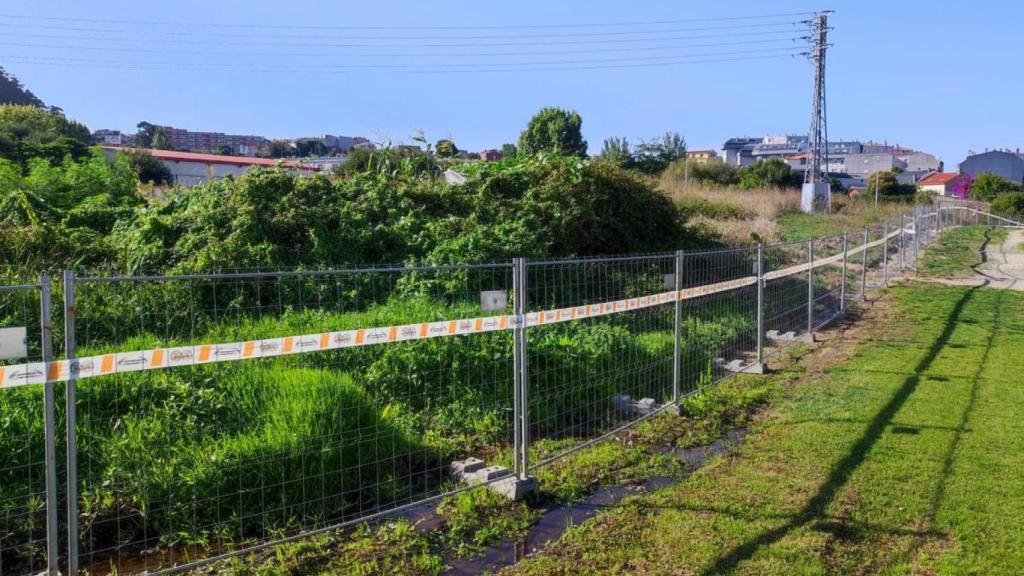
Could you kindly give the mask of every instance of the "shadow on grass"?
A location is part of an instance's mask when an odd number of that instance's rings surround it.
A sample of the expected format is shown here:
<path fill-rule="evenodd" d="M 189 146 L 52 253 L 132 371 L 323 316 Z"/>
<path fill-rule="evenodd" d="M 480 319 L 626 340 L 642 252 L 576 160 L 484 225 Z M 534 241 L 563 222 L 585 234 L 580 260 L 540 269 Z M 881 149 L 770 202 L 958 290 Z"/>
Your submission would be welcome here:
<path fill-rule="evenodd" d="M 802 509 L 793 516 L 789 522 L 777 528 L 767 531 L 735 547 L 717 559 L 715 563 L 701 573 L 708 575 L 732 571 L 738 564 L 752 557 L 760 548 L 777 542 L 798 527 L 826 520 L 825 510 L 861 464 L 890 425 L 893 419 L 916 389 L 922 378 L 921 374 L 927 370 L 946 346 L 955 330 L 962 312 L 980 286 L 970 288 L 958 301 L 946 319 L 943 331 L 929 347 L 927 352 L 913 369 L 913 374 L 907 376 L 894 395 L 874 417 L 860 437 L 852 446 L 847 454 L 833 466 L 827 479 Z M 956 450 L 954 444 L 947 458 L 948 464 L 944 472 L 948 474 L 952 464 L 952 451 Z M 940 492 L 934 502 L 942 498 Z M 961 425 L 966 423 L 966 415 Z"/>

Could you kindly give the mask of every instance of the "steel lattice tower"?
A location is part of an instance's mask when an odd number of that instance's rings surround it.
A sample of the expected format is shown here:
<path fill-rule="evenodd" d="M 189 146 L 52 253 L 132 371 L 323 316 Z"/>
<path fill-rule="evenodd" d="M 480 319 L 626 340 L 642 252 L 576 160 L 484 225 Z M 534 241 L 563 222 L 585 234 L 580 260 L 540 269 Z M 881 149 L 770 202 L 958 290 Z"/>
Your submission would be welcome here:
<path fill-rule="evenodd" d="M 813 19 L 804 22 L 810 26 L 810 35 L 805 38 L 812 44 L 806 55 L 815 64 L 815 77 L 810 128 L 808 135 L 808 152 L 810 156 L 805 176 L 802 198 L 802 207 L 805 212 L 820 211 L 831 212 L 831 198 L 828 171 L 828 138 L 825 75 L 826 68 L 827 34 L 831 30 L 828 26 L 828 16 L 834 12 L 830 10 L 817 13 Z"/>

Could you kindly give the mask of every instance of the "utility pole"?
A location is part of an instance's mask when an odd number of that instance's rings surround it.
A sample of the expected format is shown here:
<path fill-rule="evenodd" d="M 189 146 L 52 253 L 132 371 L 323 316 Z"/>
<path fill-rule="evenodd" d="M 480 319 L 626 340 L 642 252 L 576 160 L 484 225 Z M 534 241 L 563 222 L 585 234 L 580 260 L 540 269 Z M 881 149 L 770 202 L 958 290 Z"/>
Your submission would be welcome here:
<path fill-rule="evenodd" d="M 830 46 L 827 40 L 827 33 L 832 29 L 828 27 L 828 17 L 834 11 L 829 10 L 816 13 L 814 18 L 802 22 L 810 27 L 810 34 L 803 38 L 810 43 L 810 50 L 804 54 L 815 64 L 815 80 L 813 93 L 811 122 L 808 137 L 810 161 L 805 177 L 802 193 L 801 206 L 804 212 L 810 213 L 817 211 L 831 212 L 831 197 L 828 172 L 828 141 L 825 81 L 826 51 Z"/>

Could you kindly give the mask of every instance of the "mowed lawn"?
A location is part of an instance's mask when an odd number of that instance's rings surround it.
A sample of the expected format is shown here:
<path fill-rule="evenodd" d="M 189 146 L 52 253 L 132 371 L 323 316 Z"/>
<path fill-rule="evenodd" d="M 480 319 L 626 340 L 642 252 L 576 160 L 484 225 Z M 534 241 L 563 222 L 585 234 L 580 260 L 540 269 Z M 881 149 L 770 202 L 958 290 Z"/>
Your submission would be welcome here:
<path fill-rule="evenodd" d="M 877 306 L 850 357 L 824 369 L 773 376 L 793 379 L 788 395 L 766 414 L 734 455 L 716 461 L 677 486 L 631 499 L 570 531 L 543 552 L 507 570 L 511 574 L 979 574 L 1024 574 L 1024 294 L 989 289 L 918 285 L 892 289 Z"/>

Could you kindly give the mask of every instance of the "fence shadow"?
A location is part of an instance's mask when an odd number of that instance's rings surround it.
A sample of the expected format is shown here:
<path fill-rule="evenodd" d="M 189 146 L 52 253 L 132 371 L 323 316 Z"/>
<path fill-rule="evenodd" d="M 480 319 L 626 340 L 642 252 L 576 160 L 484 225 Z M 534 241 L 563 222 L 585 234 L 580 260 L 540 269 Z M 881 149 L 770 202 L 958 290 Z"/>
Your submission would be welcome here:
<path fill-rule="evenodd" d="M 884 407 L 874 416 L 860 437 L 852 446 L 847 454 L 833 466 L 826 481 L 820 485 L 814 496 L 786 524 L 763 533 L 735 547 L 717 559 L 714 564 L 701 573 L 707 575 L 730 572 L 742 562 L 750 558 L 762 547 L 776 543 L 793 530 L 812 522 L 826 518 L 825 511 L 867 456 L 889 426 L 895 416 L 918 387 L 922 373 L 928 369 L 948 343 L 966 306 L 980 287 L 971 287 L 958 301 L 946 319 L 943 331 L 929 347 L 927 352 L 913 369 L 913 374 L 907 377 Z M 948 475 L 952 462 L 952 453 L 948 457 L 950 464 L 944 472 Z"/>

